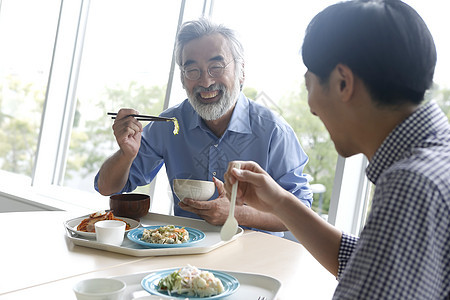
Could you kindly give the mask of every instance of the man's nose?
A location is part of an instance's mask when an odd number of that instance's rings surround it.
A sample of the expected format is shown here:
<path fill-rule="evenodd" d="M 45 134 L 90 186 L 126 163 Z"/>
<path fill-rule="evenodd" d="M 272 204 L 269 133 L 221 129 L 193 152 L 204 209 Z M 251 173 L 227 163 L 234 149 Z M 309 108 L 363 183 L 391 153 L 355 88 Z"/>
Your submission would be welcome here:
<path fill-rule="evenodd" d="M 203 70 L 199 79 L 198 80 L 198 84 L 203 87 L 207 88 L 213 84 L 214 84 L 216 79 L 210 76 L 210 75 L 207 70 Z"/>

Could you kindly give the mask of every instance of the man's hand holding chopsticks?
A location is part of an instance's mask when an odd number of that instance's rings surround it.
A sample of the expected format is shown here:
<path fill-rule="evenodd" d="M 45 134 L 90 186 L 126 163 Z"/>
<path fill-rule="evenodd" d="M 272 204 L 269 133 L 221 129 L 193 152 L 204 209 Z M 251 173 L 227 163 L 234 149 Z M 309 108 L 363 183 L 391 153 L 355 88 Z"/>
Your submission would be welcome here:
<path fill-rule="evenodd" d="M 142 124 L 134 117 L 129 115 L 135 114 L 139 114 L 136 110 L 132 109 L 120 109 L 118 113 L 112 126 L 113 131 L 117 142 L 120 148 L 123 153 L 122 154 L 133 159 L 135 158 L 139 150 L 141 139 L 141 133 L 143 129 Z"/>

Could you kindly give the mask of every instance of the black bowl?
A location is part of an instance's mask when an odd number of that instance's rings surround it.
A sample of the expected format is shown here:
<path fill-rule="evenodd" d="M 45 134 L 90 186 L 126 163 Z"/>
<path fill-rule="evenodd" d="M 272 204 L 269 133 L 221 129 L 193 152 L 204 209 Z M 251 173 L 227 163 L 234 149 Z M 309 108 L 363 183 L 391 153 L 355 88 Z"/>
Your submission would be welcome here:
<path fill-rule="evenodd" d="M 144 216 L 148 213 L 150 206 L 150 196 L 145 194 L 129 193 L 125 194 L 119 194 L 110 196 L 110 200 L 109 202 L 110 208 L 115 216 L 120 217 L 126 217 L 136 219 L 138 219 Z"/>

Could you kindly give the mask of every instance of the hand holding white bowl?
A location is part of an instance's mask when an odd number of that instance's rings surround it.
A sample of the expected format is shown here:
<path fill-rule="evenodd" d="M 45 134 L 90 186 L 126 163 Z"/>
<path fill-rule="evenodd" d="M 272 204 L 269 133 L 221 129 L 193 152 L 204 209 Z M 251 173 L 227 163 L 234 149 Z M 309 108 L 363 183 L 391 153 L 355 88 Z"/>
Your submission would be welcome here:
<path fill-rule="evenodd" d="M 173 179 L 173 188 L 174 192 L 181 202 L 186 198 L 190 198 L 196 200 L 200 200 L 205 201 L 210 199 L 213 195 L 215 191 L 215 186 L 214 182 L 210 181 L 195 180 L 189 179 Z"/>

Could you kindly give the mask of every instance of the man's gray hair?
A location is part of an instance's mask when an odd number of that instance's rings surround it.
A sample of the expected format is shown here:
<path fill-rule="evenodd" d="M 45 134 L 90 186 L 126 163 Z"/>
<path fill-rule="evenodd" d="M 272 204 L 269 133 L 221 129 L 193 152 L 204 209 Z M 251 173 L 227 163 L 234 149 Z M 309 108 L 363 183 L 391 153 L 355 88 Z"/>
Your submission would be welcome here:
<path fill-rule="evenodd" d="M 222 25 L 215 24 L 205 18 L 199 18 L 201 19 L 186 22 L 181 26 L 176 39 L 175 53 L 176 63 L 182 68 L 182 53 L 184 48 L 187 43 L 195 39 L 205 36 L 217 33 L 221 34 L 227 40 L 236 64 L 236 72 L 239 77 L 243 79 L 244 49 L 237 37 L 237 34 L 233 30 Z M 182 74 L 182 83 L 184 79 Z"/>

